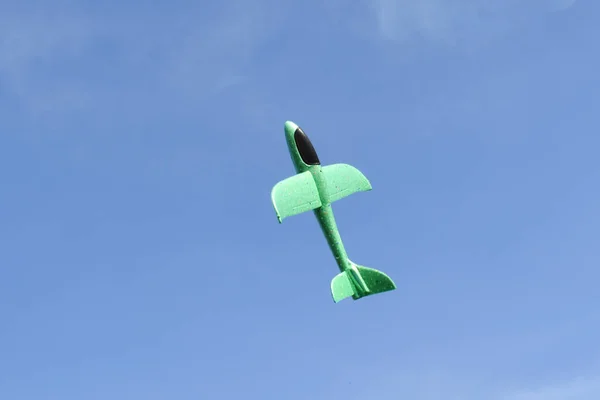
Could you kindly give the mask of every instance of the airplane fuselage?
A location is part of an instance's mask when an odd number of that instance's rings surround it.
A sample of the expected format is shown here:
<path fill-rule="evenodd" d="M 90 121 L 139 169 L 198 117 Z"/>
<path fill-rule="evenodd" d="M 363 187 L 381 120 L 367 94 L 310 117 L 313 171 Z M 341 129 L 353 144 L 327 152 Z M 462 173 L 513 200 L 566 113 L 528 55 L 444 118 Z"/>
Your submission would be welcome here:
<path fill-rule="evenodd" d="M 314 213 L 341 272 L 331 280 L 331 293 L 335 303 L 351 296 L 354 300 L 374 294 L 394 290 L 396 286 L 392 279 L 383 272 L 352 262 L 348 257 L 337 227 L 331 204 L 354 193 L 372 190 L 370 182 L 359 170 L 349 164 L 339 163 L 322 166 L 314 147 L 304 131 L 291 121 L 286 121 L 285 126 L 286 141 L 296 174 L 277 183 L 271 191 L 271 198 L 279 222 L 288 217 L 312 210 Z"/>
<path fill-rule="evenodd" d="M 331 204 L 327 195 L 327 184 L 321 170 L 321 164 L 317 154 L 310 140 L 300 127 L 288 121 L 285 125 L 285 131 L 288 148 L 295 168 L 297 173 L 302 173 L 306 171 L 310 171 L 317 186 L 322 206 L 313 210 L 329 246 L 335 258 L 339 268 L 342 272 L 350 268 L 348 261 L 348 257 L 338 230 Z"/>

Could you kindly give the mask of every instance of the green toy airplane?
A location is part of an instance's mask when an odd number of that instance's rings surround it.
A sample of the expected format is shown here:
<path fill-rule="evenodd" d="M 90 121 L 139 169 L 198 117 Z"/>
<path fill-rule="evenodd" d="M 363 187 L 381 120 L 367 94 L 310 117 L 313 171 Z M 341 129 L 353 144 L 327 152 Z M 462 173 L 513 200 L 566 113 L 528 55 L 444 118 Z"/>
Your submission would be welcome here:
<path fill-rule="evenodd" d="M 308 211 L 313 210 L 341 272 L 331 281 L 331 291 L 334 302 L 338 302 L 346 298 L 351 297 L 356 300 L 369 295 L 394 290 L 396 287 L 393 281 L 384 273 L 374 269 L 358 265 L 349 260 L 336 225 L 331 204 L 354 193 L 372 190 L 370 182 L 359 170 L 347 164 L 333 164 L 322 167 L 312 144 L 303 130 L 291 121 L 286 121 L 285 126 L 285 135 L 290 154 L 297 174 L 278 183 L 272 188 L 271 197 L 279 222 L 288 217 Z"/>

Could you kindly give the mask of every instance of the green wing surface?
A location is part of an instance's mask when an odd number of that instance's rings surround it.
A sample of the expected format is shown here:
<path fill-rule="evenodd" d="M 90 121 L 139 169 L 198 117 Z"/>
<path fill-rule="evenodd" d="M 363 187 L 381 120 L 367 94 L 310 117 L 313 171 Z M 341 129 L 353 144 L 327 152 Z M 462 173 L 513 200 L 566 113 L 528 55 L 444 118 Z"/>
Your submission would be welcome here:
<path fill-rule="evenodd" d="M 317 187 L 310 171 L 307 171 L 293 176 L 281 181 L 274 186 L 271 193 L 272 202 L 278 217 L 280 224 L 284 218 L 288 217 L 318 208 L 322 205 Z"/>
<path fill-rule="evenodd" d="M 356 168 L 347 164 L 333 164 L 322 167 L 322 172 L 325 177 L 327 188 L 327 200 L 331 203 L 346 197 L 354 193 L 364 191 L 368 191 L 372 189 L 372 187 L 368 179 Z"/>

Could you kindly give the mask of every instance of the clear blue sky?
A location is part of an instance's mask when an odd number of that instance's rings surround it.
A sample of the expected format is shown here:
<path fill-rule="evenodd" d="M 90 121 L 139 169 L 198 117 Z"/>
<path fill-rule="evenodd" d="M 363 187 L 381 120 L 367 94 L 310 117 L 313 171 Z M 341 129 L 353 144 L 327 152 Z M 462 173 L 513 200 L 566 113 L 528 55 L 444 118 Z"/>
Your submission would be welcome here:
<path fill-rule="evenodd" d="M 372 0 L 338 1 L 225 0 L 221 2 L 115 2 L 0 0 L 0 400 L 190 399 L 325 400 L 596 400 L 600 398 L 600 189 L 600 122 L 600 4 L 596 1 Z M 324 164 L 344 162 L 359 168 L 373 183 L 373 191 L 350 196 L 333 206 L 351 260 L 389 273 L 399 290 L 358 301 L 331 302 L 328 283 L 338 270 L 312 214 L 296 216 L 279 225 L 270 201 L 271 186 L 294 173 L 284 140 L 283 125 L 287 119 L 297 122 L 310 136 Z"/>

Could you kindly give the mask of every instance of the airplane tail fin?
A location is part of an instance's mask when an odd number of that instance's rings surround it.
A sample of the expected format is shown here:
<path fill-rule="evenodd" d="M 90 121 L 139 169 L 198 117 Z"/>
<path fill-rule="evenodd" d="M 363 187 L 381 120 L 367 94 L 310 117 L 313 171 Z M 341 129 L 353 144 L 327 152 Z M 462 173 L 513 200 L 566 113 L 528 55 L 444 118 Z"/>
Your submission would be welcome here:
<path fill-rule="evenodd" d="M 392 279 L 382 272 L 378 270 L 355 264 L 348 259 L 351 267 L 345 271 L 337 275 L 331 282 L 331 291 L 334 302 L 338 302 L 346 298 L 351 297 L 355 300 L 374 294 L 394 290 L 396 286 Z"/>

